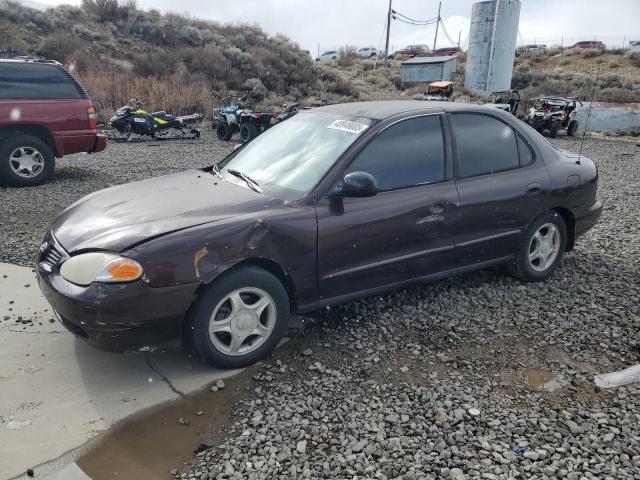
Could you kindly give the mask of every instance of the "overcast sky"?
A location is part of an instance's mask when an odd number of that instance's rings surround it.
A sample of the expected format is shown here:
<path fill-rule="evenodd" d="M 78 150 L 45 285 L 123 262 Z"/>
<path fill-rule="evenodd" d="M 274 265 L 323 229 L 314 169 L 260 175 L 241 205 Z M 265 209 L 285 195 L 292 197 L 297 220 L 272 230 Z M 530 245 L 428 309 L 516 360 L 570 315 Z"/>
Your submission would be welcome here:
<path fill-rule="evenodd" d="M 207 0 L 137 0 L 138 6 L 145 9 L 154 8 L 164 11 L 187 13 L 195 17 L 223 22 L 242 22 L 257 23 L 270 34 L 283 33 L 315 55 L 319 44 L 321 50 L 347 45 L 384 47 L 384 32 L 388 0 L 250 0 L 235 1 Z M 520 41 L 528 43 L 566 44 L 595 37 L 611 46 L 620 46 L 624 39 L 640 39 L 640 0 L 522 0 L 520 23 Z M 463 47 L 469 32 L 469 17 L 474 0 L 444 0 L 441 14 L 447 31 L 453 41 L 457 43 L 459 31 Z M 413 26 L 392 21 L 390 45 L 397 49 L 407 44 L 422 43 L 433 44 L 434 26 Z M 392 0 L 394 9 L 414 19 L 428 19 L 437 15 L 438 0 Z M 41 3 L 55 5 L 63 3 L 80 4 L 81 0 L 37 0 Z M 438 47 L 452 45 L 441 30 L 438 39 Z"/>

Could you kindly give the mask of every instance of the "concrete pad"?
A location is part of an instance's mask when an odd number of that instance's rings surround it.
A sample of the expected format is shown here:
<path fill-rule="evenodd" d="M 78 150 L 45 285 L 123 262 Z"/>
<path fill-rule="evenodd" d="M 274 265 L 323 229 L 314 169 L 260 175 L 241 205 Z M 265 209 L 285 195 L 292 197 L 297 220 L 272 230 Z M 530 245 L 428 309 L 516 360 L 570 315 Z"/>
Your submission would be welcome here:
<path fill-rule="evenodd" d="M 57 322 L 50 323 L 51 309 L 41 295 L 32 269 L 0 263 L 0 479 L 7 479 L 24 475 L 26 470 L 50 461 L 84 444 L 118 421 L 138 411 L 176 398 L 202 388 L 218 379 L 234 375 L 239 371 L 217 371 L 187 357 L 181 352 L 118 354 L 101 352 L 78 340 Z M 67 462 L 54 462 L 46 469 L 36 468 L 36 479 L 65 468 L 72 468 L 73 456 L 66 455 Z"/>

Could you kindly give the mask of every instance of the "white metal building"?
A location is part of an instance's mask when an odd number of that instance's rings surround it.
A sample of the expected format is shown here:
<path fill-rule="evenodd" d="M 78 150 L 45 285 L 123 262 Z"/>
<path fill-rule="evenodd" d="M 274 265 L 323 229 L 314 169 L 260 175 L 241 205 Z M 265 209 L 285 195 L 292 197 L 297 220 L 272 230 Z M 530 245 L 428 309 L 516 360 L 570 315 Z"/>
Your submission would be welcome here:
<path fill-rule="evenodd" d="M 452 75 L 456 70 L 456 56 L 432 56 L 430 57 L 416 57 L 403 61 L 401 65 L 401 81 L 403 86 L 416 83 L 425 83 L 442 80 L 451 80 Z"/>

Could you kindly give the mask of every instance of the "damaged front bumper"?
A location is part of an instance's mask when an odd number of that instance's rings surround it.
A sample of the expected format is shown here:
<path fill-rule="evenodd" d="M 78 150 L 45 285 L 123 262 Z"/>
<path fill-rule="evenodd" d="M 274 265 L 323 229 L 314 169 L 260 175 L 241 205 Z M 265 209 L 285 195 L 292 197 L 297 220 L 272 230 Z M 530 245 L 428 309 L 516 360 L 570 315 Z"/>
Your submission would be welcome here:
<path fill-rule="evenodd" d="M 151 287 L 141 280 L 129 283 L 116 284 L 94 283 L 85 287 L 73 284 L 61 277 L 56 269 L 50 272 L 38 265 L 37 270 L 39 286 L 44 296 L 54 309 L 59 320 L 75 336 L 100 349 L 110 351 L 127 351 L 154 345 L 181 335 L 184 316 L 191 303 L 200 284 L 196 283 L 158 288 Z"/>

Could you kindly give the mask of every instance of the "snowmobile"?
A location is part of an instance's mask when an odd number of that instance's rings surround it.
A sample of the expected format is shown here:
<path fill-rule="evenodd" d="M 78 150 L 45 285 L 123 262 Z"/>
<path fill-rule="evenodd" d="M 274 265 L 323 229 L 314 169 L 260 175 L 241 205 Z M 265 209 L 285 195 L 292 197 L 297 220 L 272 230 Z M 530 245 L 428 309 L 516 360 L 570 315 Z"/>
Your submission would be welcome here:
<path fill-rule="evenodd" d="M 282 111 L 274 114 L 275 122 L 278 123 L 283 121 L 297 114 L 300 109 L 307 109 L 303 107 L 299 107 L 299 103 L 294 103 L 290 104 L 282 104 Z"/>
<path fill-rule="evenodd" d="M 201 121 L 203 117 L 200 113 L 178 117 L 168 114 L 164 111 L 149 113 L 142 109 L 143 104 L 134 98 L 130 103 L 136 106 L 124 106 L 118 109 L 115 114 L 110 120 L 110 125 L 121 135 L 114 137 L 114 140 L 127 141 L 133 141 L 136 135 L 147 136 L 156 139 L 192 139 L 200 137 L 199 129 L 191 128 L 187 131 L 188 125 Z"/>

